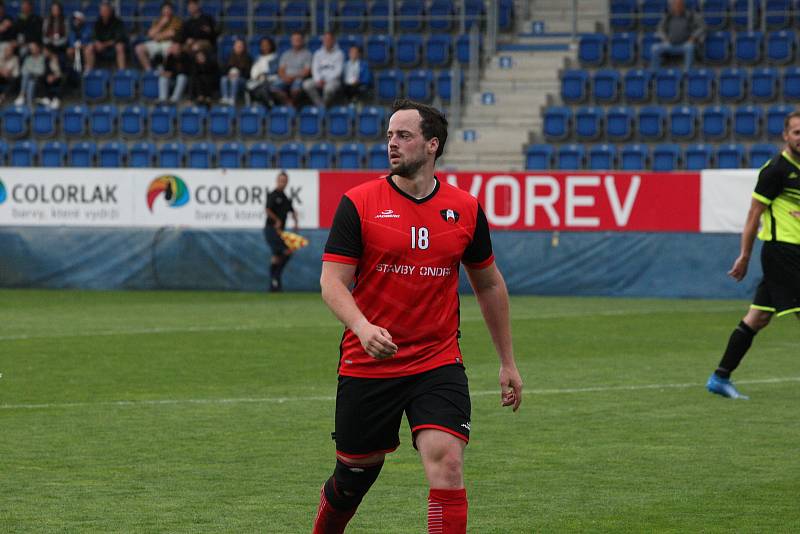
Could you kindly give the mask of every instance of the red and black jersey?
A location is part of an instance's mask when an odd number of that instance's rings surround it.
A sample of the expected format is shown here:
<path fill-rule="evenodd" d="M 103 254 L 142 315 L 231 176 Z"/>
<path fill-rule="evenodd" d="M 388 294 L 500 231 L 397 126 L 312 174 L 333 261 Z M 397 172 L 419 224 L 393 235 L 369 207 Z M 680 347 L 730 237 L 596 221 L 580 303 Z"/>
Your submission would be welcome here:
<path fill-rule="evenodd" d="M 377 360 L 368 355 L 353 332 L 346 328 L 342 341 L 339 375 L 372 378 L 385 378 L 412 375 L 445 365 L 462 362 L 458 343 L 459 323 L 458 279 L 460 262 L 472 268 L 486 268 L 494 261 L 487 220 L 477 200 L 465 191 L 437 180 L 433 193 L 422 199 L 415 199 L 397 187 L 389 175 L 355 187 L 344 195 L 337 209 L 322 260 L 357 265 L 353 294 L 354 300 L 368 321 L 389 331 L 399 351 L 390 359 Z"/>

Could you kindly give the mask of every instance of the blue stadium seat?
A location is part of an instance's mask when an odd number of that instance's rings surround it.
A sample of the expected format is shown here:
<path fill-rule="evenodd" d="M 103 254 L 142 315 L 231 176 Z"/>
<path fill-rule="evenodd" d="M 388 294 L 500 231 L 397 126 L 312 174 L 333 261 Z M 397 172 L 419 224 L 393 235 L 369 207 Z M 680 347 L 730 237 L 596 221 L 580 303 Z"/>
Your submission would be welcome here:
<path fill-rule="evenodd" d="M 578 52 L 578 58 L 581 64 L 588 67 L 598 67 L 605 63 L 607 54 L 608 38 L 605 34 L 585 34 L 580 38 Z"/>
<path fill-rule="evenodd" d="M 321 35 L 313 35 L 307 38 L 306 45 L 307 47 L 312 54 L 321 48 L 322 44 Z"/>
<path fill-rule="evenodd" d="M 146 168 L 155 166 L 156 149 L 154 144 L 146 141 L 134 143 L 130 148 L 128 164 L 129 167 L 140 168 Z"/>
<path fill-rule="evenodd" d="M 150 135 L 161 138 L 174 136 L 175 132 L 176 114 L 176 107 L 169 105 L 158 105 L 151 110 L 149 120 L 149 131 Z"/>
<path fill-rule="evenodd" d="M 585 102 L 589 94 L 590 78 L 588 72 L 583 69 L 569 69 L 564 71 L 561 76 L 561 97 L 564 103 L 571 104 L 576 104 Z"/>
<path fill-rule="evenodd" d="M 758 31 L 749 31 L 745 32 L 737 32 L 734 43 L 734 57 L 737 62 L 752 65 L 761 62 L 763 54 L 763 45 L 764 37 L 762 32 Z"/>
<path fill-rule="evenodd" d="M 11 147 L 9 153 L 9 165 L 16 167 L 33 167 L 36 163 L 37 145 L 34 141 L 26 140 L 17 140 Z"/>
<path fill-rule="evenodd" d="M 648 146 L 641 144 L 626 144 L 628 145 L 623 145 L 619 153 L 619 166 L 620 170 L 646 170 L 648 167 L 649 153 Z"/>
<path fill-rule="evenodd" d="M 7 163 L 8 155 L 9 151 L 7 142 L 1 139 L 0 140 L 0 166 L 4 166 L 8 164 Z"/>
<path fill-rule="evenodd" d="M 396 10 L 397 25 L 401 33 L 404 32 L 420 32 L 423 28 L 425 10 L 425 6 L 423 0 L 401 0 Z"/>
<path fill-rule="evenodd" d="M 554 153 L 553 145 L 549 144 L 532 144 L 527 147 L 525 153 L 526 163 L 525 168 L 529 170 L 544 170 L 552 168 Z"/>
<path fill-rule="evenodd" d="M 267 114 L 266 108 L 260 105 L 251 105 L 239 109 L 238 116 L 238 132 L 240 136 L 248 138 L 259 137 L 263 136 L 264 132 L 264 125 Z"/>
<path fill-rule="evenodd" d="M 413 68 L 420 64 L 422 57 L 423 37 L 419 34 L 403 34 L 396 39 L 395 46 L 395 57 L 396 65 L 400 68 Z"/>
<path fill-rule="evenodd" d="M 95 163 L 95 159 L 97 151 L 97 147 L 95 143 L 91 141 L 78 141 L 80 142 L 73 143 L 69 149 L 68 154 L 69 166 L 74 167 L 93 167 Z"/>
<path fill-rule="evenodd" d="M 273 35 L 278 32 L 278 27 L 280 11 L 280 4 L 279 0 L 262 0 L 256 4 L 253 10 L 254 28 L 258 33 L 269 35 Z"/>
<path fill-rule="evenodd" d="M 425 60 L 428 67 L 437 68 L 447 67 L 451 64 L 452 56 L 453 40 L 451 34 L 445 33 L 438 33 L 430 35 L 427 40 L 425 47 Z"/>
<path fill-rule="evenodd" d="M 766 42 L 766 57 L 769 62 L 776 64 L 791 64 L 795 57 L 797 47 L 795 33 L 784 30 L 780 31 L 772 32 L 768 34 Z"/>
<path fill-rule="evenodd" d="M 385 170 L 389 169 L 389 163 L 387 147 L 387 143 L 378 143 L 371 146 L 368 151 L 367 160 L 367 168 L 375 170 Z"/>
<path fill-rule="evenodd" d="M 572 120 L 573 118 L 571 109 L 567 107 L 553 106 L 545 110 L 543 121 L 543 135 L 549 141 L 561 141 L 569 138 L 572 131 Z"/>
<path fill-rule="evenodd" d="M 450 32 L 453 28 L 454 24 L 455 6 L 453 0 L 432 0 L 428 10 L 428 14 L 429 26 L 432 32 Z"/>
<path fill-rule="evenodd" d="M 184 166 L 184 163 L 186 148 L 184 144 L 180 142 L 169 142 L 162 145 L 158 152 L 158 166 L 164 168 L 180 168 Z"/>
<path fill-rule="evenodd" d="M 218 166 L 225 169 L 232 168 L 239 168 L 243 167 L 246 153 L 246 148 L 242 143 L 236 142 L 225 142 L 219 148 L 217 158 Z"/>
<path fill-rule="evenodd" d="M 406 93 L 407 97 L 413 100 L 423 102 L 429 102 L 433 99 L 434 93 L 434 82 L 432 70 L 424 69 L 417 69 L 408 73 L 407 78 L 407 86 Z"/>
<path fill-rule="evenodd" d="M 333 140 L 347 139 L 351 138 L 353 134 L 355 126 L 355 109 L 350 106 L 336 106 L 329 109 L 327 113 L 327 136 Z"/>
<path fill-rule="evenodd" d="M 637 24 L 638 6 L 636 0 L 610 0 L 609 4 L 610 24 L 612 32 L 623 32 L 632 31 L 637 28 Z"/>
<path fill-rule="evenodd" d="M 744 99 L 747 95 L 746 83 L 747 79 L 747 75 L 745 70 L 737 68 L 727 68 L 720 71 L 719 82 L 719 86 L 718 95 L 721 102 L 736 102 Z"/>
<path fill-rule="evenodd" d="M 100 146 L 98 150 L 98 155 L 97 162 L 99 167 L 106 167 L 115 168 L 124 166 L 127 155 L 127 146 L 123 143 L 115 141 L 110 141 Z"/>
<path fill-rule="evenodd" d="M 273 168 L 275 164 L 275 158 L 276 150 L 274 145 L 267 142 L 258 142 L 250 146 L 247 156 L 247 166 L 250 168 Z"/>
<path fill-rule="evenodd" d="M 389 11 L 390 9 L 388 0 L 373 0 L 368 9 L 368 24 L 371 31 L 376 32 L 387 32 L 389 29 Z"/>
<path fill-rule="evenodd" d="M 593 106 L 586 106 L 576 110 L 574 117 L 575 133 L 578 140 L 585 141 L 597 139 L 604 132 L 604 113 L 602 108 Z"/>
<path fill-rule="evenodd" d="M 642 35 L 639 50 L 640 58 L 645 65 L 649 65 L 652 59 L 652 51 L 653 45 L 661 41 L 660 37 L 655 33 L 646 33 Z"/>
<path fill-rule="evenodd" d="M 689 102 L 698 103 L 708 102 L 714 98 L 716 86 L 716 73 L 710 69 L 704 68 L 698 68 L 696 69 L 690 69 L 685 76 L 685 84 L 686 96 Z"/>
<path fill-rule="evenodd" d="M 624 77 L 624 95 L 627 102 L 631 104 L 637 104 L 646 103 L 650 101 L 652 97 L 652 75 L 650 71 L 642 69 L 632 69 L 627 71 Z"/>
<path fill-rule="evenodd" d="M 342 50 L 346 57 L 347 57 L 349 50 L 352 46 L 356 46 L 362 49 L 363 52 L 365 40 L 363 34 L 345 34 L 339 36 L 337 40 L 339 46 Z"/>
<path fill-rule="evenodd" d="M 26 137 L 30 130 L 30 109 L 26 106 L 10 106 L 3 109 L 2 116 L 2 129 L 4 137 L 17 138 Z"/>
<path fill-rule="evenodd" d="M 659 69 L 654 75 L 656 101 L 663 103 L 672 103 L 681 100 L 682 96 L 682 87 L 683 75 L 681 70 L 669 68 L 670 69 Z"/>
<path fill-rule="evenodd" d="M 322 142 L 313 144 L 308 152 L 308 160 L 307 167 L 313 169 L 330 169 L 334 168 L 334 164 L 336 152 L 336 148 L 333 144 L 325 142 Z"/>
<path fill-rule="evenodd" d="M 112 97 L 116 100 L 133 100 L 137 98 L 138 94 L 138 86 L 141 77 L 138 70 L 128 69 L 115 71 L 111 78 L 111 91 Z"/>
<path fill-rule="evenodd" d="M 592 170 L 611 170 L 616 168 L 616 149 L 615 145 L 603 144 L 593 145 L 589 148 L 587 157 L 586 168 Z"/>
<path fill-rule="evenodd" d="M 777 30 L 789 28 L 792 23 L 792 9 L 791 0 L 766 0 L 765 11 L 765 20 L 767 29 L 773 30 Z"/>
<path fill-rule="evenodd" d="M 141 76 L 141 95 L 145 100 L 154 101 L 159 98 L 158 85 L 158 74 L 154 71 L 144 71 Z"/>
<path fill-rule="evenodd" d="M 686 170 L 700 170 L 713 168 L 713 148 L 708 144 L 699 143 L 699 144 L 688 145 L 684 152 L 684 166 Z"/>
<path fill-rule="evenodd" d="M 662 139 L 665 135 L 666 119 L 667 116 L 664 108 L 660 106 L 646 106 L 639 109 L 638 120 L 638 135 L 642 140 L 655 141 Z"/>
<path fill-rule="evenodd" d="M 365 166 L 367 155 L 367 151 L 365 145 L 362 143 L 348 143 L 341 146 L 338 153 L 338 167 L 342 169 L 359 169 Z"/>
<path fill-rule="evenodd" d="M 783 133 L 785 117 L 795 109 L 793 106 L 785 104 L 776 104 L 768 107 L 766 114 L 766 132 L 768 137 L 774 139 L 780 139 Z"/>
<path fill-rule="evenodd" d="M 305 146 L 303 143 L 290 142 L 282 145 L 278 148 L 277 155 L 277 166 L 284 169 L 299 169 L 305 166 L 306 151 Z"/>
<path fill-rule="evenodd" d="M 720 140 L 725 138 L 729 135 L 730 127 L 730 110 L 724 106 L 711 106 L 705 108 L 702 113 L 702 128 L 701 133 L 704 138 L 711 140 Z"/>
<path fill-rule="evenodd" d="M 670 137 L 674 140 L 686 141 L 694 138 L 697 132 L 698 112 L 695 107 L 687 106 L 678 106 L 671 109 L 669 114 L 670 120 Z"/>
<path fill-rule="evenodd" d="M 453 87 L 452 80 L 452 74 L 450 70 L 441 70 L 436 76 L 436 96 L 446 103 L 450 103 L 452 96 L 452 91 Z M 463 69 L 460 73 L 460 81 L 459 86 L 462 90 L 463 95 L 464 79 L 464 73 Z"/>
<path fill-rule="evenodd" d="M 642 0 L 640 8 L 640 29 L 644 32 L 655 32 L 667 9 L 667 4 L 666 0 Z"/>
<path fill-rule="evenodd" d="M 369 36 L 366 41 L 365 58 L 371 68 L 380 68 L 388 66 L 392 59 L 393 42 L 391 36 L 380 34 Z"/>
<path fill-rule="evenodd" d="M 763 114 L 761 108 L 757 106 L 747 105 L 738 107 L 734 110 L 733 119 L 733 133 L 735 139 L 757 140 L 761 137 L 762 131 Z"/>
<path fill-rule="evenodd" d="M 771 143 L 756 143 L 751 146 L 749 152 L 748 157 L 749 163 L 751 168 L 760 168 L 771 159 L 780 152 L 779 147 Z"/>
<path fill-rule="evenodd" d="M 232 34 L 224 34 L 219 36 L 217 42 L 217 51 L 220 65 L 225 65 L 227 62 L 232 52 L 235 40 L 242 38 L 240 36 Z M 280 50 L 281 46 L 278 44 L 279 53 L 283 53 Z M 288 38 L 288 34 L 281 37 Z"/>
<path fill-rule="evenodd" d="M 616 66 L 627 66 L 636 63 L 637 59 L 637 43 L 638 35 L 634 33 L 625 32 L 623 33 L 616 33 L 611 36 L 609 47 L 609 54 L 610 62 Z"/>
<path fill-rule="evenodd" d="M 143 136 L 146 130 L 146 123 L 147 111 L 145 107 L 133 104 L 125 107 L 120 114 L 119 125 L 119 132 L 123 137 L 134 138 Z"/>
<path fill-rule="evenodd" d="M 479 27 L 482 27 L 481 20 L 486 16 L 484 0 L 464 0 L 465 31 L 469 31 L 474 24 L 478 24 Z"/>
<path fill-rule="evenodd" d="M 513 23 L 515 16 L 514 0 L 499 0 L 498 11 L 498 25 L 501 32 L 510 32 L 513 28 Z"/>
<path fill-rule="evenodd" d="M 560 170 L 578 170 L 584 168 L 585 150 L 582 144 L 560 144 L 556 154 L 556 168 Z"/>
<path fill-rule="evenodd" d="M 225 11 L 224 24 L 225 31 L 230 33 L 243 34 L 247 32 L 247 19 L 248 7 L 246 3 L 242 2 L 231 2 Z M 205 3 L 203 7 L 205 8 Z"/>
<path fill-rule="evenodd" d="M 621 77 L 619 71 L 612 69 L 602 69 L 595 72 L 592 87 L 593 98 L 596 103 L 601 104 L 606 104 L 613 103 L 619 100 L 621 84 Z"/>
<path fill-rule="evenodd" d="M 317 138 L 323 136 L 326 116 L 324 107 L 308 106 L 304 106 L 300 111 L 297 118 L 298 128 L 298 133 L 301 138 L 308 139 Z"/>
<path fill-rule="evenodd" d="M 110 77 L 110 72 L 105 69 L 95 69 L 84 74 L 83 79 L 83 95 L 84 99 L 91 101 L 103 100 L 108 98 Z"/>
<path fill-rule="evenodd" d="M 386 114 L 383 107 L 371 106 L 366 106 L 357 114 L 357 136 L 363 138 L 374 138 L 383 137 L 386 132 Z"/>
<path fill-rule="evenodd" d="M 707 28 L 712 31 L 726 29 L 728 21 L 729 0 L 704 0 L 702 6 L 703 18 Z"/>
<path fill-rule="evenodd" d="M 612 142 L 626 141 L 633 136 L 635 117 L 632 108 L 624 106 L 617 106 L 607 109 L 606 116 L 606 137 Z"/>
<path fill-rule="evenodd" d="M 235 107 L 226 105 L 216 105 L 212 106 L 208 114 L 208 127 L 210 135 L 216 137 L 233 137 L 235 130 L 235 119 L 236 111 Z"/>
<path fill-rule="evenodd" d="M 43 106 L 37 106 L 34 110 L 31 119 L 31 128 L 33 136 L 42 137 L 53 137 L 58 131 L 58 124 L 59 114 L 56 110 Z"/>
<path fill-rule="evenodd" d="M 783 96 L 784 100 L 791 101 L 796 101 L 800 100 L 800 67 L 785 67 L 782 79 Z"/>
<path fill-rule="evenodd" d="M 368 10 L 367 2 L 363 0 L 345 0 L 339 11 L 339 27 L 342 31 L 355 33 L 364 31 Z"/>
<path fill-rule="evenodd" d="M 387 103 L 391 103 L 397 98 L 404 94 L 405 75 L 400 69 L 387 69 L 379 72 L 376 77 L 376 95 L 378 100 Z"/>
<path fill-rule="evenodd" d="M 718 65 L 726 63 L 730 60 L 731 38 L 729 32 L 720 31 L 708 33 L 706 36 L 703 45 L 703 57 L 705 62 Z"/>
<path fill-rule="evenodd" d="M 83 137 L 87 135 L 88 129 L 88 121 L 89 113 L 88 108 L 84 105 L 78 104 L 65 107 L 62 114 L 62 131 L 66 137 Z M 6 125 L 5 119 L 3 124 Z"/>
<path fill-rule="evenodd" d="M 750 19 L 753 19 L 753 27 L 758 27 L 758 21 L 760 21 L 761 7 L 759 2 L 751 2 L 751 0 L 734 0 L 731 9 L 731 18 L 733 26 L 736 30 L 747 30 L 750 26 Z M 753 17 L 751 11 L 751 7 L 755 7 L 755 13 Z"/>
<path fill-rule="evenodd" d="M 469 63 L 470 59 L 470 37 L 467 33 L 459 36 L 456 40 L 455 45 L 455 55 L 456 59 L 460 64 L 465 65 Z M 483 50 L 483 40 L 481 35 L 478 40 L 478 55 L 480 58 L 480 55 Z"/>
<path fill-rule="evenodd" d="M 294 108 L 286 106 L 275 106 L 268 111 L 268 133 L 271 137 L 282 138 L 292 137 L 294 134 L 295 112 Z"/>
<path fill-rule="evenodd" d="M 143 19 L 141 22 L 144 28 L 150 28 L 155 19 L 159 17 L 161 9 L 161 2 L 158 0 L 145 0 L 142 4 L 140 10 L 140 15 Z"/>
<path fill-rule="evenodd" d="M 192 144 L 188 151 L 187 158 L 187 167 L 192 168 L 205 169 L 213 167 L 213 161 L 216 154 L 216 148 L 213 144 L 206 142 L 198 142 L 193 144 Z"/>
<path fill-rule="evenodd" d="M 718 147 L 716 154 L 717 168 L 724 169 L 737 169 L 746 167 L 746 153 L 743 146 L 740 144 L 725 144 Z"/>
<path fill-rule="evenodd" d="M 753 68 L 750 73 L 750 97 L 754 100 L 764 102 L 771 102 L 777 100 L 780 94 L 779 87 L 779 75 L 776 69 L 769 67 Z"/>
<path fill-rule="evenodd" d="M 284 6 L 281 19 L 283 23 L 283 28 L 284 32 L 289 34 L 296 31 L 303 33 L 307 32 L 309 28 L 309 20 L 311 13 L 309 5 L 306 0 L 288 0 Z"/>
<path fill-rule="evenodd" d="M 676 170 L 680 168 L 680 154 L 681 150 L 679 145 L 675 144 L 658 144 L 653 147 L 652 156 L 652 171 L 664 172 Z"/>
<path fill-rule="evenodd" d="M 108 137 L 116 134 L 117 118 L 117 110 L 116 106 L 108 105 L 98 105 L 91 110 L 89 118 L 89 131 L 91 136 L 96 137 Z"/>
<path fill-rule="evenodd" d="M 40 154 L 39 155 L 39 165 L 43 167 L 64 167 L 66 163 L 67 148 L 66 144 L 60 141 L 48 141 L 42 145 Z"/>

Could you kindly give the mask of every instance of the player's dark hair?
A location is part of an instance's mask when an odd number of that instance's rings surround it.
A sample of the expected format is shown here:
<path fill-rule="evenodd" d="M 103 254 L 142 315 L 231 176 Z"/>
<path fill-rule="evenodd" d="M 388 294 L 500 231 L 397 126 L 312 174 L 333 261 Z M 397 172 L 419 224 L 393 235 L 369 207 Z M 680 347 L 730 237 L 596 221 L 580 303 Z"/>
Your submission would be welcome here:
<path fill-rule="evenodd" d="M 393 102 L 392 114 L 400 110 L 417 110 L 420 115 L 421 119 L 420 127 L 425 140 L 429 140 L 435 137 L 439 140 L 439 145 L 435 157 L 436 160 L 442 155 L 447 138 L 448 121 L 442 112 L 431 106 L 408 99 L 398 99 Z"/>
<path fill-rule="evenodd" d="M 791 119 L 796 118 L 800 118 L 800 110 L 796 110 L 786 115 L 784 122 L 784 132 L 788 131 Z"/>

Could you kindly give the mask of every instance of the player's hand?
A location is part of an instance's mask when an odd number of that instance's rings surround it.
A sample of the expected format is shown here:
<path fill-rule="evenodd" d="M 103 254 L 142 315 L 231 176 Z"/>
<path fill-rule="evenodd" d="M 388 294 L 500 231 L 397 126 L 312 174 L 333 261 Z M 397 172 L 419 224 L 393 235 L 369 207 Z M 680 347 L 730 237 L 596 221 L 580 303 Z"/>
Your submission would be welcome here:
<path fill-rule="evenodd" d="M 517 411 L 522 401 L 522 397 L 523 381 L 516 367 L 512 366 L 501 366 L 499 375 L 500 381 L 502 406 L 513 406 L 513 411 Z"/>
<path fill-rule="evenodd" d="M 360 341 L 365 351 L 372 357 L 379 360 L 389 358 L 395 355 L 398 349 L 397 345 L 393 343 L 391 334 L 385 329 L 372 324 L 365 320 L 361 324 L 353 329 Z"/>
<path fill-rule="evenodd" d="M 735 261 L 732 267 L 727 274 L 736 280 L 741 281 L 747 275 L 749 261 L 749 257 L 743 256 L 740 255 Z"/>

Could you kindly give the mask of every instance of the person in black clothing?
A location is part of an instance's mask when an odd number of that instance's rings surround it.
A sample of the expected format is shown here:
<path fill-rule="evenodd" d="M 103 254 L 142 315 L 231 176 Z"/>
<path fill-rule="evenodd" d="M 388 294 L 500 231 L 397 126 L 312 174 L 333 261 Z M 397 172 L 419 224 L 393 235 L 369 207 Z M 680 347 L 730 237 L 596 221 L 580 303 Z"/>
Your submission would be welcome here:
<path fill-rule="evenodd" d="M 214 51 L 217 35 L 215 19 L 210 15 L 202 12 L 199 4 L 199 0 L 188 0 L 187 7 L 189 18 L 185 20 L 181 30 L 181 35 L 183 39 L 184 50 L 189 53 L 194 53 L 201 49 L 207 53 Z"/>
<path fill-rule="evenodd" d="M 194 54 L 194 60 L 191 66 L 191 75 L 190 79 L 191 87 L 191 95 L 196 104 L 210 106 L 218 86 L 220 76 L 218 63 L 213 55 L 209 55 L 205 50 L 201 49 Z"/>
<path fill-rule="evenodd" d="M 192 59 L 189 54 L 185 52 L 179 43 L 173 41 L 168 50 L 162 68 L 159 74 L 159 101 L 162 103 L 167 102 L 168 96 L 171 103 L 179 103 L 182 97 L 188 83 L 188 76 L 191 71 L 191 67 Z M 174 81 L 173 92 L 169 97 L 169 90 Z"/>
<path fill-rule="evenodd" d="M 271 274 L 270 291 L 277 292 L 282 290 L 281 276 L 286 264 L 289 260 L 292 252 L 286 245 L 280 235 L 284 229 L 288 213 L 292 212 L 295 232 L 298 227 L 298 220 L 290 198 L 284 192 L 288 182 L 288 174 L 282 170 L 277 177 L 275 189 L 268 196 L 266 206 L 266 222 L 264 230 L 264 236 L 272 252 L 270 276 Z"/>
<path fill-rule="evenodd" d="M 123 21 L 117 17 L 111 4 L 107 2 L 101 2 L 99 10 L 99 17 L 94 25 L 93 40 L 85 49 L 86 71 L 93 70 L 97 56 L 108 58 L 115 57 L 118 69 L 126 69 L 126 49 L 128 38 Z"/>
<path fill-rule="evenodd" d="M 21 33 L 22 38 L 19 42 L 21 46 L 19 52 L 21 56 L 27 55 L 27 47 L 31 42 L 42 43 L 43 36 L 42 34 L 43 20 L 39 15 L 35 13 L 31 0 L 23 0 L 20 5 L 20 13 L 16 23 L 18 38 Z"/>
<path fill-rule="evenodd" d="M 16 44 L 17 34 L 17 27 L 15 22 L 11 16 L 6 13 L 4 3 L 0 2 L 0 58 L 5 57 L 5 49 L 9 47 L 13 50 Z"/>

